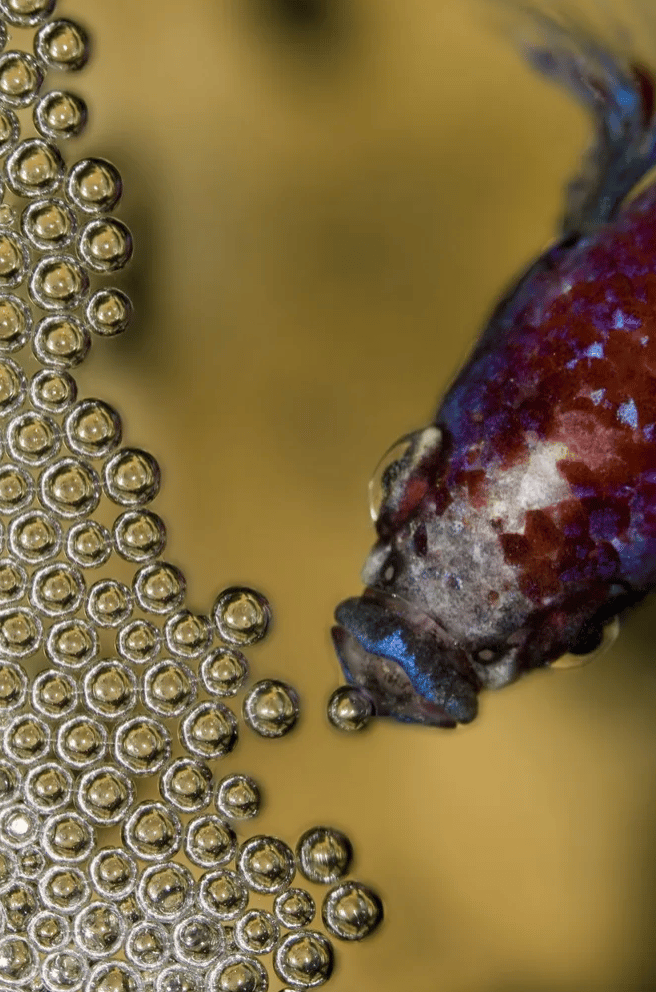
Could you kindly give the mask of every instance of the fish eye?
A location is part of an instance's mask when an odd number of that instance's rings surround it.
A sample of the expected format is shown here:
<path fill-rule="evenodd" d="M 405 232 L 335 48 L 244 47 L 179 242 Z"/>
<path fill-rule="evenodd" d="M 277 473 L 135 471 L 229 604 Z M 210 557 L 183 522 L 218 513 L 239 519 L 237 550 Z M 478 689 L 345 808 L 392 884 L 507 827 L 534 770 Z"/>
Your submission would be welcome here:
<path fill-rule="evenodd" d="M 580 643 L 580 650 L 578 645 L 570 652 L 557 659 L 550 664 L 550 668 L 562 670 L 581 667 L 590 663 L 605 654 L 616 641 L 620 630 L 620 620 L 616 615 L 606 626 L 590 631 L 590 637 Z"/>
<path fill-rule="evenodd" d="M 378 463 L 369 484 L 368 490 L 370 515 L 375 524 L 381 513 L 382 508 L 393 492 L 397 481 L 401 475 L 416 466 L 428 454 L 441 444 L 442 433 L 436 426 L 429 426 L 404 435 L 387 450 Z"/>

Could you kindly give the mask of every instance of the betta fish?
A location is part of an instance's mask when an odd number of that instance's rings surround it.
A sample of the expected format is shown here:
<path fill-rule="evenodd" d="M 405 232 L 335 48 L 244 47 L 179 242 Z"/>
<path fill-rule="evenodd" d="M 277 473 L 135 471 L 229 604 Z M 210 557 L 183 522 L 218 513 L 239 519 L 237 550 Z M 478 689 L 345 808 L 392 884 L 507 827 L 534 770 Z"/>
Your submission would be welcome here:
<path fill-rule="evenodd" d="M 561 237 L 528 268 L 494 310 L 466 365 L 453 382 L 430 425 L 406 437 L 392 450 L 381 471 L 375 517 L 377 540 L 363 567 L 364 594 L 337 606 L 333 639 L 346 679 L 368 693 L 376 713 L 409 722 L 452 728 L 476 717 L 480 689 L 504 687 L 531 669 L 552 665 L 565 655 L 586 655 L 599 645 L 620 614 L 656 586 L 656 181 L 635 190 L 656 161 L 655 81 L 650 72 L 627 53 L 601 41 L 594 32 L 547 13 L 532 12 L 539 39 L 526 47 L 530 62 L 546 76 L 562 84 L 591 111 L 596 135 L 581 172 L 568 188 Z"/>

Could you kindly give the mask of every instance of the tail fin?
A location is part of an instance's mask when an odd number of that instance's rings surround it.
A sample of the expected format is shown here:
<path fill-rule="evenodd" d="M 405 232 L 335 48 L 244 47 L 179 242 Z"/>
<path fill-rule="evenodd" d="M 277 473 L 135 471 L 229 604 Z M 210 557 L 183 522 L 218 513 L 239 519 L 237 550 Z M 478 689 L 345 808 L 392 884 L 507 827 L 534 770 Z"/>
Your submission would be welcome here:
<path fill-rule="evenodd" d="M 568 12 L 567 7 L 552 4 L 547 10 L 516 0 L 502 0 L 502 7 L 513 15 L 508 23 L 520 49 L 531 66 L 546 77 L 565 87 L 592 114 L 595 130 L 594 142 L 583 158 L 581 170 L 568 186 L 563 225 L 563 237 L 581 235 L 610 220 L 633 188 L 656 162 L 655 77 L 631 51 L 629 32 L 617 22 L 607 25 L 605 31 L 586 23 L 585 15 Z M 603 12 L 600 0 L 594 10 L 601 16 Z M 654 36 L 654 58 L 656 62 L 656 40 Z"/>

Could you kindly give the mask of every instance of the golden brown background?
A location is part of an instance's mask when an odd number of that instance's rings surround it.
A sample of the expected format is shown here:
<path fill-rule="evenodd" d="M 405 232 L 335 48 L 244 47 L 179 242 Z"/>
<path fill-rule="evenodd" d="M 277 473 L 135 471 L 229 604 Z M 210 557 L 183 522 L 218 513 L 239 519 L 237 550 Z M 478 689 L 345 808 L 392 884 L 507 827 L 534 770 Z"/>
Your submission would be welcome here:
<path fill-rule="evenodd" d="M 479 9 L 456 0 L 66 0 L 58 9 L 85 22 L 94 37 L 94 59 L 83 77 L 69 80 L 90 102 L 91 127 L 68 155 L 101 154 L 117 162 L 127 184 L 122 214 L 134 231 L 137 248 L 126 282 L 139 314 L 125 338 L 97 344 L 81 376 L 81 393 L 114 401 L 125 417 L 127 440 L 152 450 L 164 468 L 164 487 L 155 507 L 169 525 L 168 557 L 188 574 L 191 608 L 207 612 L 218 589 L 238 581 L 263 589 L 274 603 L 275 632 L 250 655 L 256 674 L 288 677 L 302 693 L 305 721 L 296 734 L 280 742 L 243 741 L 240 766 L 263 781 L 269 802 L 261 823 L 292 841 L 312 823 L 325 822 L 347 829 L 359 852 L 355 875 L 376 884 L 387 902 L 387 926 L 362 946 L 342 946 L 333 992 L 612 992 L 655 989 L 656 677 L 653 604 L 632 617 L 614 650 L 597 664 L 572 673 L 537 674 L 485 701 L 474 726 L 454 733 L 381 723 L 354 739 L 331 730 L 324 718 L 325 699 L 340 677 L 327 634 L 335 602 L 359 589 L 358 571 L 372 537 L 366 506 L 366 483 L 377 458 L 396 437 L 426 422 L 498 293 L 554 232 L 562 185 L 587 139 L 584 117 L 564 96 L 533 77 Z"/>

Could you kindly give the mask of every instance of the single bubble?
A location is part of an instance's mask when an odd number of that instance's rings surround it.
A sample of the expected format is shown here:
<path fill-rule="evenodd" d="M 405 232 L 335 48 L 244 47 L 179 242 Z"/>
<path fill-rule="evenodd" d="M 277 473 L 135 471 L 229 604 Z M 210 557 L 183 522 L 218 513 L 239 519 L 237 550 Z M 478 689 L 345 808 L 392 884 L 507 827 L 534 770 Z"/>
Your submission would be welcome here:
<path fill-rule="evenodd" d="M 221 869 L 209 872 L 201 876 L 198 894 L 198 901 L 203 910 L 212 917 L 221 920 L 234 920 L 242 914 L 248 902 L 249 895 L 248 890 L 237 873 L 229 869 Z"/>
<path fill-rule="evenodd" d="M 168 659 L 163 659 L 149 666 L 143 677 L 143 697 L 147 708 L 158 715 L 166 717 L 174 717 L 183 715 L 195 701 L 197 690 L 196 676 L 185 664 Z"/>
<path fill-rule="evenodd" d="M 108 561 L 112 551 L 111 534 L 104 526 L 93 520 L 84 520 L 69 529 L 66 539 L 66 552 L 69 558 L 78 566 L 84 568 L 97 568 L 104 564 Z"/>
<path fill-rule="evenodd" d="M 101 627 L 116 627 L 124 623 L 132 613 L 132 597 L 130 589 L 124 584 L 112 579 L 103 579 L 93 584 L 89 591 L 86 606 L 87 612 L 91 620 Z"/>
<path fill-rule="evenodd" d="M 67 915 L 71 915 L 78 911 L 88 900 L 90 893 L 89 886 L 82 871 L 74 866 L 62 865 L 56 865 L 46 870 L 38 885 L 40 896 L 46 908 Z"/>
<path fill-rule="evenodd" d="M 361 731 L 367 727 L 374 713 L 373 703 L 368 695 L 357 687 L 345 685 L 338 688 L 333 692 L 329 700 L 327 711 L 329 720 L 336 729 L 347 732 Z"/>
<path fill-rule="evenodd" d="M 51 816 L 45 821 L 42 840 L 43 848 L 47 856 L 54 862 L 79 863 L 87 860 L 95 846 L 95 835 L 92 827 L 77 813 L 66 811 Z"/>
<path fill-rule="evenodd" d="M 33 198 L 49 196 L 57 191 L 62 182 L 64 174 L 64 162 L 56 145 L 40 138 L 33 138 L 20 141 L 7 158 L 5 164 L 5 174 L 7 185 L 15 195 Z M 2 68 L 0 64 L 0 91 L 2 88 Z"/>
<path fill-rule="evenodd" d="M 45 653 L 52 662 L 72 669 L 78 669 L 83 667 L 96 657 L 98 650 L 98 635 L 94 628 L 84 620 L 77 618 L 58 622 L 50 630 L 47 637 L 45 647 Z"/>
<path fill-rule="evenodd" d="M 78 699 L 78 687 L 76 682 L 68 673 L 53 669 L 46 669 L 37 676 L 32 683 L 31 695 L 33 708 L 41 714 L 49 718 L 60 719 L 71 714 L 77 705 Z"/>
<path fill-rule="evenodd" d="M 44 465 L 57 456 L 61 442 L 61 435 L 60 428 L 53 419 L 44 414 L 33 412 L 29 412 L 14 417 L 10 423 L 7 432 L 7 447 L 12 457 L 18 462 L 29 467 L 36 467 Z"/>
<path fill-rule="evenodd" d="M 17 878 L 19 870 L 18 858 L 15 852 L 9 848 L 5 848 L 0 853 L 0 893 L 5 893 Z M 0 919 L 4 927 L 5 922 L 2 918 L 2 910 L 0 910 Z"/>
<path fill-rule="evenodd" d="M 24 786 L 25 798 L 37 812 L 49 814 L 63 808 L 70 802 L 73 786 L 73 775 L 59 764 L 54 762 L 49 762 L 30 769 L 25 779 Z"/>
<path fill-rule="evenodd" d="M 28 925 L 28 936 L 40 951 L 47 952 L 57 950 L 67 946 L 70 936 L 70 926 L 68 920 L 60 914 L 45 910 L 36 914 L 30 921 Z"/>
<path fill-rule="evenodd" d="M 40 620 L 34 615 L 32 610 L 20 607 L 0 611 L 0 657 L 14 659 L 27 657 L 36 653 L 41 645 L 42 635 L 42 628 Z"/>
<path fill-rule="evenodd" d="M 142 509 L 126 511 L 117 518 L 114 525 L 114 538 L 116 549 L 121 556 L 129 561 L 140 563 L 147 562 L 160 555 L 166 544 L 166 531 L 164 523 L 160 517 L 150 511 Z"/>
<path fill-rule="evenodd" d="M 178 609 L 184 600 L 186 589 L 186 579 L 179 569 L 168 563 L 159 561 L 154 563 L 146 565 L 137 571 L 134 578 L 133 589 L 137 602 L 143 611 L 158 614 L 164 614 Z"/>
<path fill-rule="evenodd" d="M 200 657 L 211 646 L 213 631 L 209 619 L 203 615 L 196 615 L 187 610 L 183 609 L 166 620 L 164 634 L 167 646 L 172 653 L 184 658 L 191 659 Z"/>
<path fill-rule="evenodd" d="M 167 967 L 158 973 L 155 984 L 155 992 L 206 992 L 206 988 L 203 974 L 187 965 L 174 964 Z"/>
<path fill-rule="evenodd" d="M 295 988 L 301 989 L 318 987 L 326 983 L 332 975 L 334 960 L 333 948 L 329 940 L 317 931 L 301 930 L 284 937 L 277 947 L 274 957 L 274 970 L 280 979 L 291 984 Z"/>
<path fill-rule="evenodd" d="M 43 73 L 36 59 L 26 53 L 18 51 L 8 51 L 0 55 L 0 99 L 4 105 L 16 109 L 24 108 L 35 102 L 43 80 Z"/>
<path fill-rule="evenodd" d="M 255 958 L 243 953 L 236 953 L 223 958 L 210 972 L 208 978 L 208 992 L 267 992 L 268 986 L 268 974 L 262 963 Z"/>
<path fill-rule="evenodd" d="M 179 758 L 172 762 L 160 778 L 159 789 L 164 800 L 180 811 L 187 813 L 200 811 L 206 808 L 211 801 L 212 787 L 212 774 L 208 766 L 197 759 Z"/>
<path fill-rule="evenodd" d="M 25 470 L 13 465 L 0 466 L 0 514 L 12 514 L 26 507 L 32 500 L 34 496 L 34 484 L 31 477 Z"/>
<path fill-rule="evenodd" d="M 187 914 L 193 902 L 195 887 L 193 877 L 186 867 L 173 862 L 163 865 L 155 865 L 145 869 L 138 884 L 137 891 L 137 899 L 146 916 L 160 922 L 173 923 L 179 920 Z"/>
<path fill-rule="evenodd" d="M 126 956 L 135 966 L 146 971 L 158 968 L 170 957 L 171 941 L 169 934 L 165 927 L 160 924 L 152 922 L 142 922 L 130 930 L 126 941 L 125 952 Z"/>
<path fill-rule="evenodd" d="M 14 802 L 19 793 L 21 784 L 21 775 L 18 769 L 12 764 L 5 760 L 0 759 L 0 809 Z"/>
<path fill-rule="evenodd" d="M 62 414 L 75 402 L 77 395 L 77 386 L 74 379 L 65 371 L 44 369 L 34 375 L 30 382 L 29 391 L 32 404 L 38 409 L 47 413 Z"/>
<path fill-rule="evenodd" d="M 36 952 L 25 938 L 15 935 L 3 937 L 0 941 L 0 982 L 4 982 L 10 985 L 25 987 L 37 973 L 38 965 L 38 958 Z"/>
<path fill-rule="evenodd" d="M 126 448 L 116 452 L 104 465 L 104 482 L 106 492 L 110 499 L 118 504 L 130 507 L 143 505 L 154 499 L 160 488 L 160 472 L 158 464 L 151 455 L 138 449 Z"/>
<path fill-rule="evenodd" d="M 133 890 L 136 883 L 138 872 L 137 864 L 130 854 L 121 848 L 106 847 L 96 853 L 90 863 L 89 872 L 91 880 L 98 894 L 103 898 L 120 901 L 126 898 Z"/>
<path fill-rule="evenodd" d="M 263 835 L 252 837 L 242 845 L 237 861 L 239 871 L 251 890 L 260 893 L 279 893 L 288 887 L 294 876 L 296 869 L 293 852 L 285 843 L 276 837 Z"/>
<path fill-rule="evenodd" d="M 144 992 L 144 985 L 137 969 L 124 962 L 115 960 L 110 962 L 100 962 L 92 967 L 85 985 L 85 992 Z"/>
<path fill-rule="evenodd" d="M 189 752 L 202 758 L 218 758 L 231 752 L 237 744 L 238 730 L 237 721 L 231 710 L 226 706 L 217 702 L 205 702 L 197 705 L 183 720 L 179 731 L 181 743 Z"/>
<path fill-rule="evenodd" d="M 0 156 L 4 156 L 17 141 L 20 135 L 20 125 L 17 117 L 15 113 L 4 106 L 0 111 Z"/>
<path fill-rule="evenodd" d="M 61 761 L 74 768 L 84 768 L 101 761 L 107 751 L 107 732 L 102 724 L 86 715 L 78 715 L 68 720 L 58 728 L 56 746 L 57 755 Z"/>
<path fill-rule="evenodd" d="M 28 681 L 26 672 L 20 665 L 7 661 L 1 661 L 0 666 L 0 715 L 3 719 L 9 713 L 21 707 L 26 699 Z"/>
<path fill-rule="evenodd" d="M 88 117 L 87 107 L 85 101 L 75 94 L 67 91 L 55 90 L 49 92 L 39 99 L 34 109 L 34 122 L 36 130 L 44 137 L 56 141 L 79 136 L 85 128 Z"/>
<path fill-rule="evenodd" d="M 83 775 L 78 782 L 75 799 L 80 810 L 92 823 L 102 827 L 114 825 L 123 821 L 128 810 L 134 800 L 135 790 L 130 778 L 111 765 L 107 765 L 94 768 Z"/>
<path fill-rule="evenodd" d="M 30 510 L 14 518 L 9 525 L 8 534 L 8 543 L 13 556 L 30 565 L 35 565 L 55 557 L 60 551 L 62 538 L 60 525 L 42 510 Z M 13 474 L 16 491 L 18 491 L 19 482 L 24 480 L 25 476 L 8 472 L 4 479 L 9 483 L 9 475 Z"/>
<path fill-rule="evenodd" d="M 20 764 L 30 765 L 39 762 L 47 753 L 50 747 L 50 730 L 47 724 L 40 718 L 30 714 L 23 714 L 13 718 L 4 730 L 3 741 L 4 753 L 9 760 L 13 760 Z"/>
<path fill-rule="evenodd" d="M 10 294 L 4 294 L 0 299 L 0 352 L 11 353 L 22 349 L 30 338 L 32 327 L 32 317 L 30 309 L 25 302 Z M 11 253 L 11 245 L 3 240 L 0 232 L 0 288 L 4 285 L 2 248 Z M 5 271 L 10 272 L 11 268 L 11 263 L 5 255 Z"/>
<path fill-rule="evenodd" d="M 133 892 L 130 895 L 118 902 L 118 907 L 124 918 L 129 924 L 134 925 L 144 921 L 144 915 Z"/>
<path fill-rule="evenodd" d="M 28 287 L 31 298 L 41 309 L 50 310 L 74 309 L 82 304 L 89 290 L 89 278 L 84 268 L 72 256 L 60 254 L 49 254 L 40 258 L 32 268 Z M 51 347 L 47 354 L 53 353 Z"/>
<path fill-rule="evenodd" d="M 56 0 L 0 0 L 0 16 L 13 26 L 25 28 L 38 26 L 46 22 L 54 11 Z"/>
<path fill-rule="evenodd" d="M 192 863 L 205 868 L 215 868 L 230 862 L 235 854 L 237 841 L 235 833 L 231 826 L 219 817 L 214 815 L 206 815 L 193 818 L 187 825 L 184 841 L 184 849 L 187 856 Z"/>
<path fill-rule="evenodd" d="M 280 936 L 280 929 L 276 918 L 270 913 L 262 909 L 252 909 L 239 918 L 235 925 L 235 939 L 238 946 L 243 952 L 259 955 L 268 953 L 272 951 Z"/>
<path fill-rule="evenodd" d="M 88 971 L 88 965 L 83 955 L 70 949 L 64 949 L 48 954 L 41 964 L 41 977 L 44 982 L 48 992 L 78 992 L 84 984 Z"/>
<path fill-rule="evenodd" d="M 122 193 L 122 181 L 118 170 L 108 161 L 98 158 L 88 158 L 77 162 L 70 169 L 66 185 L 67 196 L 80 211 L 92 214 L 109 212 L 117 205 Z"/>
<path fill-rule="evenodd" d="M 107 902 L 94 902 L 77 915 L 74 922 L 74 934 L 75 940 L 82 952 L 92 958 L 106 958 L 116 953 L 121 946 L 125 932 L 125 923 L 115 906 Z"/>
<path fill-rule="evenodd" d="M 27 573 L 25 569 L 11 558 L 0 559 L 0 603 L 5 604 L 17 601 L 23 597 L 27 587 Z"/>
<path fill-rule="evenodd" d="M 23 404 L 26 394 L 26 376 L 20 367 L 9 358 L 0 359 L 0 417 L 6 416 L 13 412 Z"/>
<path fill-rule="evenodd" d="M 116 639 L 116 646 L 118 654 L 127 661 L 139 665 L 146 664 L 156 658 L 161 648 L 161 635 L 158 629 L 151 623 L 143 619 L 137 619 L 124 626 L 118 631 Z"/>
<path fill-rule="evenodd" d="M 100 500 L 100 481 L 95 471 L 82 460 L 69 457 L 59 460 L 46 469 L 39 477 L 38 486 L 40 500 L 45 507 L 53 511 L 59 516 L 69 519 L 75 519 L 87 516 L 95 510 Z"/>
<path fill-rule="evenodd" d="M 230 644 L 241 646 L 258 642 L 266 635 L 271 619 L 271 608 L 265 597 L 252 589 L 237 587 L 232 587 L 223 591 L 216 600 L 212 612 L 213 620 L 222 639 Z"/>
<path fill-rule="evenodd" d="M 37 325 L 32 343 L 35 356 L 46 367 L 59 369 L 74 368 L 82 363 L 88 354 L 91 342 L 89 331 L 81 321 L 69 314 L 58 314 L 43 318 Z"/>
<path fill-rule="evenodd" d="M 117 726 L 113 741 L 113 749 L 116 760 L 130 772 L 137 775 L 152 775 L 158 773 L 170 757 L 171 745 L 169 732 L 163 724 L 144 716 L 139 716 Z"/>
<path fill-rule="evenodd" d="M 33 880 L 40 878 L 47 865 L 47 860 L 40 843 L 27 846 L 20 851 L 19 856 L 19 873 L 22 878 Z"/>
<path fill-rule="evenodd" d="M 21 217 L 21 229 L 23 234 L 32 246 L 41 251 L 49 252 L 62 249 L 69 245 L 77 233 L 77 221 L 74 213 L 71 209 L 63 200 L 55 198 L 46 198 L 30 202 L 23 211 Z"/>
<path fill-rule="evenodd" d="M 261 795 L 259 787 L 254 779 L 244 774 L 231 774 L 223 779 L 218 785 L 216 799 L 217 808 L 226 818 L 243 820 L 253 818 L 259 813 L 261 805 Z"/>
<path fill-rule="evenodd" d="M 290 888 L 278 895 L 274 901 L 274 911 L 277 918 L 282 925 L 291 930 L 297 930 L 310 924 L 314 918 L 316 911 L 315 903 L 310 893 L 303 889 L 297 888 Z"/>
<path fill-rule="evenodd" d="M 35 37 L 34 47 L 37 57 L 50 68 L 61 70 L 79 70 L 86 64 L 89 53 L 89 39 L 83 28 L 74 22 L 67 19 L 58 19 L 43 26 L 37 33 Z"/>
<path fill-rule="evenodd" d="M 175 854 L 180 849 L 182 830 L 180 820 L 176 813 L 161 803 L 146 800 L 136 806 L 123 825 L 123 840 L 126 847 L 137 857 L 145 861 L 163 861 Z"/>
<path fill-rule="evenodd" d="M 248 662 L 242 653 L 235 649 L 227 649 L 221 648 L 213 651 L 201 662 L 199 673 L 202 684 L 208 694 L 222 696 L 234 696 L 243 685 L 248 676 Z"/>
<path fill-rule="evenodd" d="M 33 575 L 29 595 L 32 605 L 45 616 L 52 617 L 60 617 L 77 611 L 84 600 L 85 592 L 85 585 L 83 577 L 77 568 L 67 563 L 60 562 L 40 567 Z"/>
<path fill-rule="evenodd" d="M 2 290 L 19 286 L 23 281 L 28 270 L 29 262 L 29 254 L 26 246 L 20 236 L 4 228 L 0 228 L 0 286 Z M 13 320 L 14 324 L 19 318 L 7 313 L 5 319 Z"/>
<path fill-rule="evenodd" d="M 24 933 L 29 923 L 36 915 L 39 908 L 38 897 L 33 886 L 24 877 L 9 884 L 2 898 L 2 912 L 3 932 L 8 928 L 15 932 Z M 18 859 L 20 872 L 22 865 L 22 850 Z"/>
<path fill-rule="evenodd" d="M 132 315 L 132 303 L 125 293 L 117 289 L 102 289 L 95 292 L 87 304 L 86 316 L 92 330 L 98 335 L 104 337 L 116 336 L 124 332 L 129 325 Z"/>
<path fill-rule="evenodd" d="M 282 737 L 291 731 L 297 723 L 299 712 L 299 701 L 295 690 L 288 684 L 279 680 L 267 679 L 256 683 L 245 698 L 243 708 L 244 717 L 248 725 L 262 737 L 273 738 Z"/>
<path fill-rule="evenodd" d="M 173 952 L 178 961 L 199 968 L 207 968 L 221 955 L 224 947 L 223 935 L 220 926 L 214 921 L 196 912 L 176 924 L 173 933 Z"/>
<path fill-rule="evenodd" d="M 115 271 L 124 267 L 132 256 L 133 245 L 131 233 L 124 223 L 114 218 L 101 217 L 91 220 L 82 228 L 78 237 L 78 251 L 85 264 L 95 272 L 104 273 Z"/>
<path fill-rule="evenodd" d="M 308 880 L 318 884 L 329 884 L 337 881 L 344 877 L 350 869 L 353 857 L 353 850 L 349 838 L 340 831 L 330 827 L 319 826 L 306 831 L 300 838 L 295 851 L 300 871 Z"/>
<path fill-rule="evenodd" d="M 90 669 L 84 677 L 83 690 L 87 711 L 104 720 L 115 720 L 131 712 L 137 701 L 137 680 L 133 673 L 117 659 L 108 659 L 99 662 Z"/>
<path fill-rule="evenodd" d="M 25 847 L 38 841 L 41 830 L 41 824 L 39 815 L 23 803 L 16 803 L 4 809 L 0 815 L 0 839 L 8 848 L 14 850 Z M 7 757 L 12 760 L 11 756 Z"/>
<path fill-rule="evenodd" d="M 350 881 L 335 887 L 325 897 L 322 909 L 322 919 L 327 930 L 340 939 L 352 941 L 362 940 L 374 931 L 383 920 L 383 905 L 378 895 L 370 887 L 355 881 Z"/>

